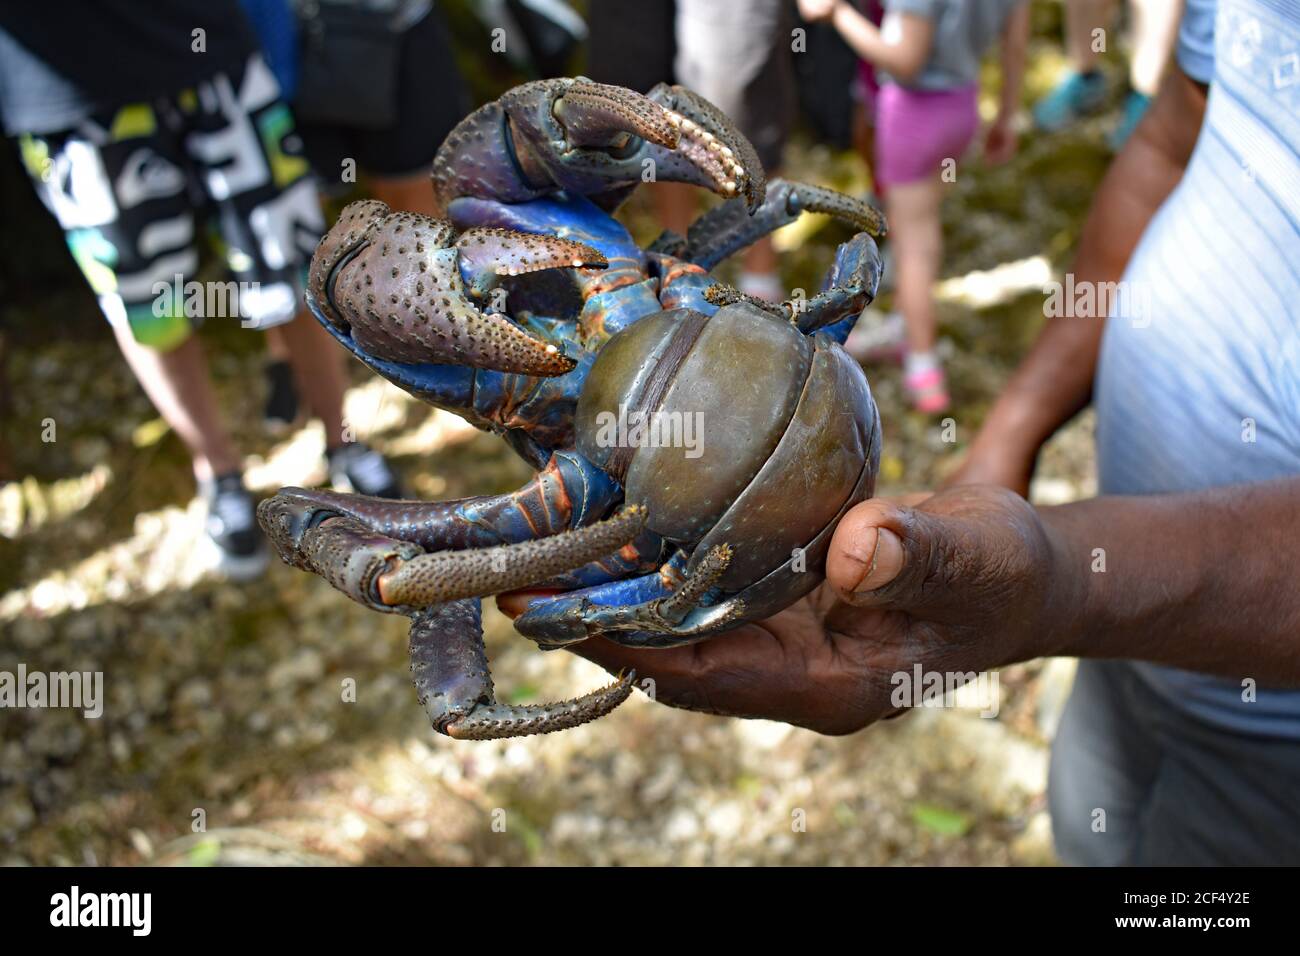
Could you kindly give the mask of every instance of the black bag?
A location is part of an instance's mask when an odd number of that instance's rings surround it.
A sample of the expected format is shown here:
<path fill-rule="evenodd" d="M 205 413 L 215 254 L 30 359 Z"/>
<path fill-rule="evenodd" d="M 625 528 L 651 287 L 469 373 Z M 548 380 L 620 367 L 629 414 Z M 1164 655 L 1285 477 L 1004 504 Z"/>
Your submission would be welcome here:
<path fill-rule="evenodd" d="M 384 129 L 397 123 L 400 52 L 406 27 L 394 23 L 393 13 L 357 6 L 309 0 L 298 6 L 300 37 L 300 76 L 294 111 L 303 122 L 369 129 Z"/>
<path fill-rule="evenodd" d="M 811 127 L 819 141 L 840 148 L 852 146 L 852 115 L 855 108 L 852 91 L 857 72 L 857 57 L 829 23 L 800 23 L 807 31 L 807 47 L 809 55 L 794 56 L 801 115 Z"/>

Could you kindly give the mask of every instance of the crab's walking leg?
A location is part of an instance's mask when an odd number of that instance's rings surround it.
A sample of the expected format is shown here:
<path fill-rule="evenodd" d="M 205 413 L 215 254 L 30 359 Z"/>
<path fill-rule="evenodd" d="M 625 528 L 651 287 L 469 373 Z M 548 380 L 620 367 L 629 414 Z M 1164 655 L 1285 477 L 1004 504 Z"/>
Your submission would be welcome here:
<path fill-rule="evenodd" d="M 258 509 L 258 520 L 286 563 L 317 574 L 357 602 L 374 609 L 404 613 L 436 603 L 489 595 L 540 583 L 560 573 L 607 556 L 636 537 L 645 523 L 645 508 L 630 505 L 610 519 L 541 539 L 494 547 L 426 553 L 417 545 L 378 533 L 365 524 L 298 495 L 279 494 L 263 502 Z"/>
<path fill-rule="evenodd" d="M 608 475 L 574 452 L 557 452 L 540 471 L 521 488 L 509 493 L 441 501 L 383 499 L 318 489 L 284 488 L 277 497 L 294 499 L 303 508 L 313 508 L 354 518 L 376 533 L 415 544 L 428 551 L 489 547 L 546 537 L 589 524 L 612 509 L 621 500 L 622 488 Z"/>
<path fill-rule="evenodd" d="M 378 359 L 402 363 L 442 363 L 533 375 L 560 375 L 576 365 L 553 344 L 534 337 L 501 315 L 481 312 L 468 294 L 462 271 L 483 279 L 553 268 L 603 268 L 607 260 L 596 250 L 571 240 L 498 229 L 471 229 L 457 239 L 452 224 L 411 213 L 391 213 L 386 205 L 373 200 L 349 205 L 314 253 L 309 276 L 309 292 L 319 311 L 339 332 L 349 334 L 363 352 Z"/>
<path fill-rule="evenodd" d="M 437 730 L 455 737 L 481 739 L 542 733 L 569 727 L 600 717 L 623 701 L 631 691 L 632 674 L 610 686 L 575 699 L 554 704 L 519 706 L 499 704 L 494 697 L 483 644 L 478 597 L 537 584 L 568 569 L 594 562 L 635 538 L 645 524 L 645 508 L 630 505 L 612 518 L 546 538 L 490 548 L 426 553 L 416 544 L 381 535 L 353 517 L 339 514 L 299 496 L 280 494 L 259 505 L 259 520 L 286 562 L 319 575 L 354 600 L 373 609 L 410 615 L 413 619 L 411 638 L 412 669 L 418 693 Z"/>
<path fill-rule="evenodd" d="M 376 591 L 385 605 L 417 607 L 468 597 L 495 594 L 542 582 L 572 568 L 598 560 L 635 538 L 645 521 L 645 509 L 639 506 L 627 506 L 616 516 L 579 529 L 540 539 L 489 548 L 428 553 L 405 560 L 399 559 L 375 578 Z"/>
<path fill-rule="evenodd" d="M 765 201 L 751 214 L 745 203 L 737 201 L 723 203 L 701 216 L 690 226 L 685 240 L 670 233 L 657 240 L 653 248 L 690 261 L 708 270 L 758 239 L 794 222 L 805 212 L 828 214 L 858 230 L 879 238 L 886 234 L 886 226 L 882 214 L 868 203 L 823 187 L 781 179 L 768 183 Z"/>
<path fill-rule="evenodd" d="M 414 686 L 435 730 L 457 739 L 490 739 L 538 734 L 569 728 L 604 716 L 624 701 L 632 691 L 634 673 L 628 673 L 612 684 L 572 700 L 536 705 L 513 705 L 496 702 L 482 635 L 481 610 L 478 600 L 459 600 L 422 610 L 413 614 L 409 648 Z"/>
<path fill-rule="evenodd" d="M 627 646 L 666 647 L 692 643 L 726 628 L 745 614 L 745 603 L 736 597 L 708 607 L 700 603 L 728 567 L 734 551 L 723 545 L 712 548 L 675 588 L 669 590 L 661 574 L 617 582 L 604 586 L 560 595 L 534 602 L 514 623 L 517 630 L 545 647 L 564 646 L 596 635 L 620 633 L 615 640 Z"/>
<path fill-rule="evenodd" d="M 792 321 L 805 335 L 825 328 L 841 345 L 859 315 L 874 299 L 881 278 L 882 264 L 878 248 L 872 237 L 865 233 L 860 233 L 838 247 L 835 261 L 825 281 L 823 290 L 810 298 L 794 298 L 779 304 L 769 303 L 744 294 L 729 286 L 717 284 L 704 291 L 704 298 L 718 308 L 738 301 L 746 301 L 774 315 Z"/>

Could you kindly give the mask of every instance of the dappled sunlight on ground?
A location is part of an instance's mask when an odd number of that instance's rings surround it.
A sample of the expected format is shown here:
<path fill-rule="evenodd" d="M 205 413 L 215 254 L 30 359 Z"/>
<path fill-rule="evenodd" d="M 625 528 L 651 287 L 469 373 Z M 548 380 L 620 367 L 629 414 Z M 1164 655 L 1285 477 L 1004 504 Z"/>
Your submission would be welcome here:
<path fill-rule="evenodd" d="M 0 862 L 673 863 L 1038 863 L 1052 860 L 1044 801 L 1047 749 L 1072 674 L 1069 662 L 1036 662 L 1003 670 L 998 717 L 984 720 L 974 710 L 925 710 L 845 738 L 829 738 L 775 724 L 720 719 L 662 708 L 638 694 L 608 718 L 561 734 L 508 742 L 457 743 L 431 733 L 407 674 L 405 620 L 354 606 L 322 581 L 278 564 L 252 585 L 234 586 L 212 576 L 201 548 L 202 515 L 183 450 L 139 392 L 97 317 L 82 338 L 23 336 L 12 342 L 8 373 L 15 405 L 4 435 L 22 480 L 0 489 L 0 668 L 104 671 L 105 716 L 89 721 L 70 711 L 7 711 L 0 725 Z M 964 163 L 945 211 L 947 254 L 939 305 L 954 397 L 955 443 L 944 440 L 939 424 L 906 408 L 896 367 L 868 369 L 886 431 L 880 494 L 932 487 L 954 467 L 1000 386 L 1043 322 L 1043 286 L 1062 271 L 1106 159 L 1098 121 L 1070 135 L 1029 141 L 1017 161 L 999 170 Z M 445 498 L 510 490 L 530 472 L 499 440 L 417 402 L 353 364 L 345 418 L 357 436 L 388 454 L 418 496 Z M 322 432 L 312 423 L 278 440 L 261 433 L 261 342 L 247 330 L 212 327 L 203 332 L 222 399 L 256 492 L 324 480 Z M 566 653 L 541 653 L 488 607 L 488 644 L 498 691 L 514 702 L 573 696 L 608 680 L 601 670 Z M 1090 416 L 1062 431 L 1045 452 L 1033 495 L 1047 503 L 1094 493 Z M 814 289 L 844 233 L 822 216 L 781 235 L 786 286 Z M 803 179 L 861 193 L 866 180 L 852 155 L 796 143 L 786 164 Z M 93 314 L 93 299 L 61 291 L 48 308 Z M 628 211 L 639 235 L 654 232 L 640 196 Z M 1030 82 L 1047 85 L 1050 62 L 1038 59 Z M 38 440 L 46 418 L 58 422 L 57 441 Z"/>

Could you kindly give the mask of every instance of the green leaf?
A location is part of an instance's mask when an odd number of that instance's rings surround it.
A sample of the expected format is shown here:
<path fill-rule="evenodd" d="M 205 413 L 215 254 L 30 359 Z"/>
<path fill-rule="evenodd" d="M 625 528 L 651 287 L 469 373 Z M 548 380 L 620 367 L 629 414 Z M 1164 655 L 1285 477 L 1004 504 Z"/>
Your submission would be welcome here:
<path fill-rule="evenodd" d="M 540 688 L 535 685 L 525 684 L 514 686 L 505 696 L 509 703 L 516 704 L 527 703 L 536 699 L 540 692 Z"/>
<path fill-rule="evenodd" d="M 912 807 L 912 819 L 918 826 L 935 833 L 946 836 L 963 836 L 968 832 L 973 822 L 970 816 L 964 813 L 932 805 L 919 804 Z"/>
<path fill-rule="evenodd" d="M 195 844 L 187 853 L 187 865 L 203 867 L 213 866 L 220 857 L 220 844 L 217 839 L 209 837 L 202 840 Z"/>

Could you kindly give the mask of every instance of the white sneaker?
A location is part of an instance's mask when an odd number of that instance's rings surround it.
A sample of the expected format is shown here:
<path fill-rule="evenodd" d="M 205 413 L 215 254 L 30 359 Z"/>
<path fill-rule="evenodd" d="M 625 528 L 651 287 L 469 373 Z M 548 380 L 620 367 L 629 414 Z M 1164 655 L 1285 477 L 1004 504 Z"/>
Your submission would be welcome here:
<path fill-rule="evenodd" d="M 902 315 L 896 311 L 885 316 L 877 310 L 867 307 L 863 311 L 845 343 L 845 348 L 853 358 L 864 363 L 877 363 L 890 362 L 901 364 L 906 351 L 906 327 Z"/>

